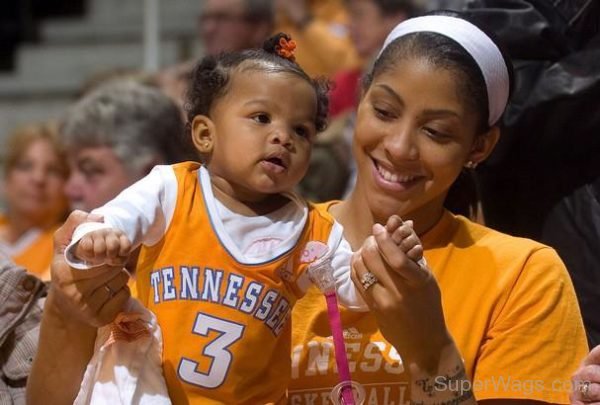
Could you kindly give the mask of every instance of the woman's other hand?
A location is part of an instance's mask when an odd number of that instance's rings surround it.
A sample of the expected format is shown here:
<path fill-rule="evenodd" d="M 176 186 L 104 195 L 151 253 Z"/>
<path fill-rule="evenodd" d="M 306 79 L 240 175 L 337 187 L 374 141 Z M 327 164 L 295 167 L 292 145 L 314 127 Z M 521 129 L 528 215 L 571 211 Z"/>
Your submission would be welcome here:
<path fill-rule="evenodd" d="M 600 345 L 595 347 L 583 361 L 581 365 L 572 378 L 572 389 L 570 398 L 573 405 L 594 404 L 600 404 Z"/>
<path fill-rule="evenodd" d="M 64 250 L 71 240 L 74 229 L 81 223 L 98 219 L 82 211 L 76 210 L 70 214 L 65 223 L 56 232 L 54 238 L 55 252 L 52 267 L 52 281 L 50 293 L 53 297 L 53 301 L 63 315 L 94 327 L 98 327 L 110 323 L 121 310 L 130 295 L 127 285 L 129 274 L 122 267 L 102 266 L 87 270 L 76 270 L 68 266 L 64 257 Z"/>

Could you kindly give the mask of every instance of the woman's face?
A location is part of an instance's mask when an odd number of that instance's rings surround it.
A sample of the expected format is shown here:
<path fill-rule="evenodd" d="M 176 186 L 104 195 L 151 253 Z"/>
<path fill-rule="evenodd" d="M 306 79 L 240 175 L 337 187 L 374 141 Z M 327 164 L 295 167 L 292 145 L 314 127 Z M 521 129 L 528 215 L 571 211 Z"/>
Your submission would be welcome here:
<path fill-rule="evenodd" d="M 48 140 L 38 139 L 31 142 L 6 176 L 5 188 L 8 206 L 10 211 L 26 216 L 35 222 L 44 222 L 50 220 L 59 220 L 59 216 L 65 211 L 67 204 L 63 191 L 65 180 L 64 162 L 60 162 L 54 146 Z"/>
<path fill-rule="evenodd" d="M 423 60 L 410 59 L 399 63 L 375 77 L 371 85 L 364 95 L 358 109 L 353 149 L 359 172 L 355 193 L 362 193 L 376 221 L 384 221 L 393 213 L 418 221 L 435 220 L 440 216 L 446 193 L 467 161 L 475 158 L 479 161 L 475 139 L 477 117 L 466 104 L 456 84 L 461 78 L 449 70 L 435 67 Z"/>

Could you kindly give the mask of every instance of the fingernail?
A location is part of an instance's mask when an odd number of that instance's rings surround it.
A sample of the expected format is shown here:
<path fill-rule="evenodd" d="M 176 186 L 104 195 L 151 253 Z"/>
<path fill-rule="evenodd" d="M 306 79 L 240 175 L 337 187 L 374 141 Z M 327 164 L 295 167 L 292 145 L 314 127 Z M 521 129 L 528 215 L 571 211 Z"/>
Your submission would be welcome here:
<path fill-rule="evenodd" d="M 386 231 L 385 230 L 385 229 L 381 224 L 377 223 L 373 225 L 373 234 L 375 235 L 380 234 Z"/>

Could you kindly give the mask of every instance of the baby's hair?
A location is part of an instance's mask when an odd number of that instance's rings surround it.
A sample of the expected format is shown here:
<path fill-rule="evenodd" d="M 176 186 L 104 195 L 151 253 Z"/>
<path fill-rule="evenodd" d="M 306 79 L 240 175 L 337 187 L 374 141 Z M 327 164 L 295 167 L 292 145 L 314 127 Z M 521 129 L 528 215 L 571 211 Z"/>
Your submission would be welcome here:
<path fill-rule="evenodd" d="M 246 70 L 264 70 L 271 73 L 287 73 L 295 75 L 307 81 L 315 90 L 317 102 L 317 110 L 315 118 L 315 126 L 318 132 L 323 131 L 327 124 L 329 82 L 323 78 L 311 78 L 294 60 L 288 48 L 282 50 L 282 42 L 288 44 L 291 40 L 290 36 L 284 33 L 278 33 L 265 41 L 261 49 L 252 49 L 236 52 L 222 53 L 216 56 L 207 56 L 201 59 L 192 71 L 186 97 L 185 109 L 187 117 L 187 126 L 189 131 L 194 117 L 198 115 L 205 115 L 210 117 L 211 110 L 217 100 L 224 96 L 227 92 L 234 72 L 242 72 Z"/>

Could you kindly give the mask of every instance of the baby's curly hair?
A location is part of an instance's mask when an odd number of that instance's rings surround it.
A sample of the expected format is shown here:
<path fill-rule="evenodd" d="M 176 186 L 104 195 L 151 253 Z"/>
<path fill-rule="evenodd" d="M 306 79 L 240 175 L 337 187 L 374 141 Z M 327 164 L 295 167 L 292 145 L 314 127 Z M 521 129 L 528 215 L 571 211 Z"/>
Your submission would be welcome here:
<path fill-rule="evenodd" d="M 191 131 L 191 123 L 196 115 L 203 115 L 210 116 L 210 111 L 216 101 L 225 95 L 228 90 L 233 72 L 243 63 L 253 63 L 247 68 L 256 69 L 263 69 L 271 73 L 291 73 L 304 79 L 314 88 L 317 98 L 317 112 L 315 118 L 315 126 L 318 132 L 323 131 L 327 125 L 329 81 L 325 78 L 312 78 L 290 57 L 281 51 L 280 46 L 282 39 L 286 42 L 292 41 L 290 36 L 284 33 L 278 33 L 265 41 L 261 49 L 252 49 L 236 52 L 222 53 L 216 56 L 207 56 L 201 59 L 192 71 L 186 96 L 186 102 L 184 106 L 187 118 L 187 130 Z"/>

